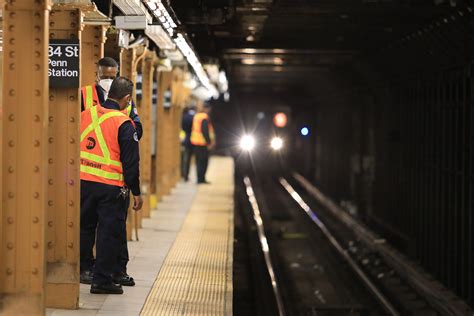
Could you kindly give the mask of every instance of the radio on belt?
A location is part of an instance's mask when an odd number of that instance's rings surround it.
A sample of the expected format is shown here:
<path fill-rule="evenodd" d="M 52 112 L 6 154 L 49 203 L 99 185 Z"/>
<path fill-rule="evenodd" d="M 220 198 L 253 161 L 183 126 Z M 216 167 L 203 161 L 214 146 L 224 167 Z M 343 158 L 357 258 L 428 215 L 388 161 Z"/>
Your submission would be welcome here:
<path fill-rule="evenodd" d="M 80 50 L 79 41 L 75 39 L 60 40 L 56 39 L 50 39 L 48 53 L 49 61 L 48 59 L 49 68 L 48 72 L 49 78 L 49 84 L 51 88 L 79 88 L 80 83 L 79 79 L 79 64 Z"/>

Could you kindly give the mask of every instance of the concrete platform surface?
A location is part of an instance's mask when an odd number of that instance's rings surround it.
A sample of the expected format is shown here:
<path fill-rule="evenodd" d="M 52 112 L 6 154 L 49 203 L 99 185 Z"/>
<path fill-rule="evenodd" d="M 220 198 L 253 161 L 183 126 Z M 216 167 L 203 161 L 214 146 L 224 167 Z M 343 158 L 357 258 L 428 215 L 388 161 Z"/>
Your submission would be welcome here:
<path fill-rule="evenodd" d="M 233 164 L 231 158 L 211 157 L 208 175 L 209 185 L 197 185 L 193 182 L 181 183 L 159 203 L 157 209 L 151 212 L 151 218 L 143 219 L 143 227 L 139 232 L 140 241 L 129 242 L 130 261 L 128 265 L 128 273 L 136 279 L 136 287 L 124 287 L 124 295 L 95 295 L 89 293 L 90 286 L 81 284 L 79 306 L 78 310 L 47 309 L 46 316 L 92 315 L 228 315 L 232 314 L 232 251 L 233 229 Z"/>

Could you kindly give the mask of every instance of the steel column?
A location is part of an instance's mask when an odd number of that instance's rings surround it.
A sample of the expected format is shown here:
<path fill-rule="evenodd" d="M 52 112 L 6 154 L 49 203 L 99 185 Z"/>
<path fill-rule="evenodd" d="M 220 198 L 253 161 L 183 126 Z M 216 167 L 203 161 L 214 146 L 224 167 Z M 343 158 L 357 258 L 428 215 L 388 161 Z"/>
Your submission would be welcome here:
<path fill-rule="evenodd" d="M 47 127 L 48 113 L 48 72 L 47 59 L 50 1 L 22 0 L 24 1 L 9 1 L 3 8 L 3 21 L 4 39 L 3 43 L 4 59 L 3 102 L 3 141 L 2 152 L 3 156 L 2 199 L 3 218 L 0 269 L 0 306 L 2 315 L 42 315 L 44 311 L 45 267 L 45 224 L 47 204 L 47 170 L 48 131 Z"/>
<path fill-rule="evenodd" d="M 104 57 L 104 46 L 106 39 L 105 33 L 108 26 L 96 25 L 84 25 L 82 32 L 81 47 L 81 58 L 84 62 L 81 66 L 81 86 L 89 85 L 95 81 L 96 77 L 97 66 L 97 62 L 99 59 Z"/>
<path fill-rule="evenodd" d="M 49 136 L 48 140 L 49 152 L 48 192 L 47 225 L 47 270 L 46 303 L 48 307 L 73 309 L 78 307 L 79 293 L 79 230 L 80 208 L 79 152 L 80 114 L 80 96 L 78 87 L 68 89 L 49 89 Z M 50 21 L 50 39 L 80 39 L 81 15 L 79 9 L 66 9 L 56 10 L 52 9 Z"/>
<path fill-rule="evenodd" d="M 169 156 L 166 151 L 166 125 L 165 127 L 166 120 L 164 106 L 164 92 L 170 87 L 172 78 L 172 72 L 160 72 L 158 82 L 157 119 L 156 117 L 157 130 L 155 163 L 156 169 L 156 189 L 157 199 L 159 200 L 167 193 L 166 186 L 165 175 L 167 168 L 166 160 Z"/>
<path fill-rule="evenodd" d="M 136 58 L 136 49 L 123 49 L 120 53 L 120 75 L 128 78 L 133 81 L 133 64 Z M 134 217 L 129 207 L 126 226 L 127 234 L 127 240 L 132 241 L 132 232 L 134 225 Z M 136 100 L 135 95 L 136 97 L 136 91 L 135 88 L 133 94 L 133 99 Z"/>
<path fill-rule="evenodd" d="M 143 210 L 142 211 L 143 217 L 150 217 L 150 194 L 151 172 L 151 121 L 152 101 L 153 79 L 155 71 L 154 62 L 156 56 L 154 52 L 149 52 L 142 63 L 142 98 L 140 105 L 139 112 L 143 127 L 143 135 L 140 141 L 140 175 L 142 191 L 144 202 Z"/>

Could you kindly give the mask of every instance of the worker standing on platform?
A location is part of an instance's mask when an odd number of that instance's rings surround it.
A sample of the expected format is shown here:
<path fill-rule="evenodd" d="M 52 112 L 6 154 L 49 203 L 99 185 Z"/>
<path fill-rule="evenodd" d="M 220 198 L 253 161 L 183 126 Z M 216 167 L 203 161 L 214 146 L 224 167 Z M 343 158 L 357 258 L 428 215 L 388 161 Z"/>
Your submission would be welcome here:
<path fill-rule="evenodd" d="M 104 103 L 107 98 L 112 81 L 117 77 L 119 69 L 119 65 L 112 57 L 104 57 L 97 62 L 97 75 L 95 83 L 81 88 L 81 112 L 92 106 L 105 104 Z M 135 104 L 132 98 L 132 102 L 123 110 L 134 122 L 139 140 L 142 136 L 142 126 Z"/>
<path fill-rule="evenodd" d="M 213 150 L 215 143 L 215 136 L 213 127 L 209 115 L 211 108 L 209 104 L 205 104 L 200 106 L 198 113 L 194 115 L 190 140 L 193 147 L 193 151 L 196 156 L 197 178 L 197 184 L 208 184 L 205 177 L 207 170 L 209 158 L 209 150 Z"/>
<path fill-rule="evenodd" d="M 81 111 L 97 105 L 102 105 L 106 102 L 113 80 L 117 77 L 119 69 L 119 65 L 112 57 L 104 57 L 97 62 L 97 75 L 95 83 L 81 88 Z M 120 244 L 122 245 L 119 254 L 119 260 L 114 270 L 115 278 L 117 283 L 128 286 L 135 286 L 134 279 L 127 274 L 126 266 L 129 260 L 127 240 L 125 235 L 125 240 Z M 132 119 L 139 140 L 141 139 L 143 131 L 141 122 L 135 105 L 133 99 L 122 112 Z M 92 269 L 83 269 L 81 266 L 81 283 L 88 284 L 92 282 Z M 86 265 L 92 267 L 94 260 L 92 246 L 87 254 L 80 255 L 89 257 L 85 261 L 93 263 Z"/>
<path fill-rule="evenodd" d="M 181 170 L 183 179 L 187 182 L 189 179 L 189 172 L 193 150 L 193 146 L 190 141 L 192 129 L 194 115 L 196 114 L 196 108 L 194 105 L 190 105 L 183 111 L 182 122 L 181 140 L 182 142 L 182 153 Z"/>
<path fill-rule="evenodd" d="M 123 77 L 114 79 L 106 100 L 102 106 L 92 106 L 81 113 L 81 165 L 80 169 L 81 185 L 81 232 L 80 236 L 81 260 L 81 272 L 93 270 L 92 286 L 90 292 L 97 294 L 123 294 L 122 285 L 114 283 L 113 276 L 122 242 L 126 233 L 126 219 L 129 202 L 129 189 L 133 194 L 134 201 L 133 210 L 138 211 L 142 206 L 143 202 L 140 195 L 139 174 L 139 159 L 138 136 L 130 118 L 122 112 L 130 103 L 133 90 L 133 82 Z M 96 260 L 94 264 L 89 255 L 94 243 L 97 229 Z"/>

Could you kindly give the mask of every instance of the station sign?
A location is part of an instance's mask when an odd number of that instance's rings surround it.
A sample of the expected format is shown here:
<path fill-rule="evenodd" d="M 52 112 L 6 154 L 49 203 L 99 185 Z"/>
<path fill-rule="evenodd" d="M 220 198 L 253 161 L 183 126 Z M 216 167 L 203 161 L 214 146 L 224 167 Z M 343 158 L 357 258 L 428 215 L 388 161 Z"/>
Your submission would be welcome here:
<path fill-rule="evenodd" d="M 60 39 L 50 39 L 49 43 L 48 58 L 48 63 L 49 67 L 48 72 L 50 88 L 80 88 L 79 73 L 79 59 L 80 55 L 79 42 L 77 39 L 58 40 Z"/>

